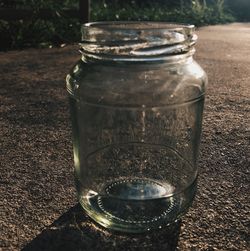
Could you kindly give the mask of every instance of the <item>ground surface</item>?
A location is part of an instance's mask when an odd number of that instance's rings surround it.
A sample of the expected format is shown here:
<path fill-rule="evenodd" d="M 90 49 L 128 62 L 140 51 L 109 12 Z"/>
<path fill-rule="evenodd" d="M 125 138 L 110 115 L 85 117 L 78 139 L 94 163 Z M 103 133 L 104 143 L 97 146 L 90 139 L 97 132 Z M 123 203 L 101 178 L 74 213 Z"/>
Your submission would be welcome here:
<path fill-rule="evenodd" d="M 60 49 L 28 50 L 17 52 L 0 53 L 0 100 L 1 166 L 0 177 L 1 193 L 0 236 L 0 250 L 79 250 L 174 250 L 177 242 L 177 250 L 249 250 L 249 167 L 250 101 L 250 24 L 233 24 L 229 25 L 203 27 L 198 31 L 199 41 L 197 48 L 196 58 L 208 74 L 209 78 L 201 148 L 199 190 L 193 207 L 183 219 L 180 228 L 178 224 L 171 229 L 164 229 L 156 233 L 140 236 L 115 235 L 97 228 L 82 212 L 76 201 L 73 177 L 73 168 L 69 114 L 64 81 L 65 75 L 73 64 L 79 57 L 75 45 Z"/>

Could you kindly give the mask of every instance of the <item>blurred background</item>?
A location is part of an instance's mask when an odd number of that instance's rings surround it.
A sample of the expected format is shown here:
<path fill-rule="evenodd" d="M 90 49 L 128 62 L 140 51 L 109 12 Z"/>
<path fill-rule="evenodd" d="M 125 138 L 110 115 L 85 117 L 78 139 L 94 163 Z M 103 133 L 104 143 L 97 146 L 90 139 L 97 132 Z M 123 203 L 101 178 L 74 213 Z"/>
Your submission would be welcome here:
<path fill-rule="evenodd" d="M 80 24 L 88 20 L 93 21 L 118 20 L 147 20 L 191 23 L 197 26 L 202 26 L 212 24 L 235 22 L 250 22 L 250 0 L 90 0 L 9 0 L 1 0 L 0 5 L 0 50 L 3 51 L 17 49 L 22 49 L 31 47 L 42 48 L 61 46 L 80 41 Z M 81 6 L 79 12 L 79 5 Z M 89 5 L 89 8 L 85 7 Z"/>

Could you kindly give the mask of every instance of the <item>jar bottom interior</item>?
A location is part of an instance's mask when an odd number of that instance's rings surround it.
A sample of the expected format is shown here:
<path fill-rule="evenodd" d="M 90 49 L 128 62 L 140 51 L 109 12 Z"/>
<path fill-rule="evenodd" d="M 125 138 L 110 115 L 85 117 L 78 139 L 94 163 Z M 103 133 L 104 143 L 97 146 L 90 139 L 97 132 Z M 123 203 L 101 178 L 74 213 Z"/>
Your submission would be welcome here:
<path fill-rule="evenodd" d="M 118 180 L 105 186 L 107 192 L 106 195 L 101 195 L 93 191 L 89 191 L 84 194 L 79 181 L 76 181 L 78 190 L 79 200 L 86 213 L 99 224 L 107 228 L 119 231 L 139 233 L 151 230 L 171 223 L 184 214 L 190 206 L 195 195 L 196 189 L 196 180 L 188 187 L 183 191 L 166 196 L 167 192 L 173 190 L 172 185 L 166 182 L 162 183 L 158 181 L 149 179 L 131 178 Z"/>

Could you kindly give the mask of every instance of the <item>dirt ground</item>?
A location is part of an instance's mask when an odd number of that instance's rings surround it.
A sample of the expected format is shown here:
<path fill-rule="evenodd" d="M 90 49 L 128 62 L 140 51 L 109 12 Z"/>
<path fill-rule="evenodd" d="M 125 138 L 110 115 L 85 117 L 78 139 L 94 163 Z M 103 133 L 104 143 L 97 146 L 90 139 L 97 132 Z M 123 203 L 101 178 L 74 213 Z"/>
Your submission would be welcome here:
<path fill-rule="evenodd" d="M 250 119 L 250 24 L 236 24 L 203 27 L 198 30 L 199 40 L 197 47 L 196 58 L 208 74 L 209 80 L 204 117 L 202 142 L 199 166 L 200 170 L 198 194 L 193 206 L 181 222 L 169 228 L 142 235 L 124 235 L 108 232 L 94 225 L 77 204 L 74 185 L 71 134 L 65 79 L 66 74 L 79 57 L 76 46 L 69 46 L 59 49 L 33 49 L 0 53 L 0 114 L 1 152 L 0 193 L 1 199 L 0 222 L 0 250 L 109 250 L 249 250 L 249 222 L 250 218 L 249 183 L 250 157 L 249 153 Z"/>

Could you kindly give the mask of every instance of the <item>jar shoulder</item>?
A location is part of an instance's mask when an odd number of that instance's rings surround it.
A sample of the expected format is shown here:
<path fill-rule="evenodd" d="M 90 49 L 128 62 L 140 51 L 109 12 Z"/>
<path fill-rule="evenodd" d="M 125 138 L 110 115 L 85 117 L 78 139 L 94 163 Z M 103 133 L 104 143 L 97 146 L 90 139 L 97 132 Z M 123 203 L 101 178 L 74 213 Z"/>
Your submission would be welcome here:
<path fill-rule="evenodd" d="M 159 105 L 183 102 L 197 98 L 205 93 L 207 82 L 207 78 L 206 74 L 199 64 L 194 60 L 190 60 L 189 62 L 176 64 L 156 63 L 151 64 L 133 63 L 126 64 L 122 63 L 110 63 L 106 64 L 96 63 L 86 63 L 81 60 L 79 60 L 67 76 L 67 88 L 69 92 L 79 98 L 95 100 L 104 100 L 113 104 L 131 102 L 139 103 L 143 102 L 152 105 Z"/>

